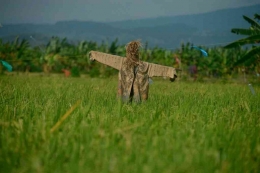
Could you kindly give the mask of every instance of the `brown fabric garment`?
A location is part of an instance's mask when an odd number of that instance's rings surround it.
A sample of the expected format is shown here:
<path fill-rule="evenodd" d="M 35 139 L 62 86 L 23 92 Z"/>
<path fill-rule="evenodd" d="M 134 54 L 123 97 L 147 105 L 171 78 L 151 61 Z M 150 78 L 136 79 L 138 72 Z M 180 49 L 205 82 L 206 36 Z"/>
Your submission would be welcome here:
<path fill-rule="evenodd" d="M 137 61 L 133 63 L 133 60 L 129 58 L 125 58 L 120 56 L 112 55 L 100 52 L 95 51 L 91 51 L 89 54 L 91 60 L 96 60 L 101 63 L 109 66 L 119 70 L 118 96 L 125 102 L 133 101 L 140 102 L 148 99 L 149 85 L 149 77 L 159 76 L 164 77 L 169 77 L 173 79 L 177 78 L 177 74 L 175 68 L 145 62 L 141 61 Z"/>
<path fill-rule="evenodd" d="M 135 102 L 139 102 L 142 100 L 147 100 L 148 98 L 149 84 L 149 77 L 147 73 L 148 69 L 148 65 L 142 62 L 141 61 L 138 65 L 132 66 L 128 66 L 128 61 L 130 60 L 126 58 L 123 62 L 122 67 L 119 71 L 119 88 L 117 89 L 121 90 L 121 95 L 118 96 L 121 97 L 124 102 L 126 102 L 134 100 Z"/>

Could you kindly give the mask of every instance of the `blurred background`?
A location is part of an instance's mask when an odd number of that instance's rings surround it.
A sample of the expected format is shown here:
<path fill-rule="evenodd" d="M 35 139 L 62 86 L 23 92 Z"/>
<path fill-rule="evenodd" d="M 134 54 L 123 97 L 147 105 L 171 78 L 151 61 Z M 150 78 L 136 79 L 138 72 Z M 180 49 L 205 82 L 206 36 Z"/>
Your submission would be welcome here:
<path fill-rule="evenodd" d="M 197 70 L 201 77 L 234 77 L 238 74 L 250 74 L 255 77 L 259 76 L 259 56 L 252 58 L 247 63 L 243 58 L 254 46 L 258 46 L 257 40 L 234 46 L 230 49 L 224 49 L 223 47 L 245 37 L 246 33 L 230 32 L 234 28 L 252 29 L 253 24 L 242 18 L 245 16 L 257 22 L 255 16 L 260 10 L 260 3 L 256 0 L 213 0 L 205 2 L 204 0 L 179 0 L 175 1 L 163 0 L 159 1 L 137 0 L 86 0 L 64 1 L 52 0 L 2 0 L 0 8 L 0 59 L 11 63 L 15 72 L 24 72 L 63 73 L 66 69 L 76 76 L 83 74 L 95 76 L 109 76 L 116 73 L 114 70 L 88 61 L 87 52 L 93 50 L 124 56 L 124 45 L 132 40 L 139 39 L 143 42 L 143 48 L 141 52 L 142 60 L 155 63 L 181 68 L 188 73 L 191 65 L 196 65 Z M 201 47 L 209 53 L 209 57 L 203 57 L 201 52 L 191 49 L 193 45 Z M 256 32 L 259 36 L 259 27 L 255 26 Z M 0 66 L 0 72 L 4 73 L 5 69 Z"/>

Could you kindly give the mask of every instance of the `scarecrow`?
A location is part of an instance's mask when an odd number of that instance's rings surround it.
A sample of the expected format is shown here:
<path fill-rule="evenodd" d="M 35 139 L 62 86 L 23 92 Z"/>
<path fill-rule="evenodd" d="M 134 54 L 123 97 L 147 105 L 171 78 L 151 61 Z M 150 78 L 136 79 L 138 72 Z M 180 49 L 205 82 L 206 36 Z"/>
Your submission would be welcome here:
<path fill-rule="evenodd" d="M 90 60 L 94 61 L 95 60 L 101 63 L 109 66 L 118 70 L 119 70 L 118 79 L 119 77 L 118 86 L 118 90 L 117 95 L 123 102 L 128 103 L 133 101 L 137 103 L 144 101 L 148 99 L 149 83 L 149 78 L 154 76 L 169 77 L 171 82 L 172 82 L 177 78 L 176 69 L 171 67 L 164 66 L 156 64 L 140 61 L 139 56 L 139 48 L 141 47 L 141 43 L 138 41 L 132 41 L 126 45 L 126 58 L 124 57 L 104 53 L 95 51 L 89 51 Z"/>

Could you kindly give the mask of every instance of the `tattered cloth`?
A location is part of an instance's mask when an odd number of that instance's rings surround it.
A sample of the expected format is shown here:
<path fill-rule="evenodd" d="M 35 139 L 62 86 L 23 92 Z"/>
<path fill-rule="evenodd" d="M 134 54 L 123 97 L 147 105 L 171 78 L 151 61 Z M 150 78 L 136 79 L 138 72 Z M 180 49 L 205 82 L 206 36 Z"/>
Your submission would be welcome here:
<path fill-rule="evenodd" d="M 128 68 L 127 62 L 130 59 L 123 57 L 95 51 L 90 51 L 89 54 L 91 60 L 95 60 L 101 63 L 109 66 L 118 70 L 119 70 L 119 88 L 121 87 L 122 92 L 118 94 L 122 97 L 122 100 L 126 102 L 132 99 L 137 102 L 148 99 L 149 81 L 149 77 L 153 77 L 157 76 L 166 77 L 173 79 L 177 78 L 177 74 L 175 68 L 165 66 L 141 61 L 138 61 L 138 65 L 132 68 Z"/>

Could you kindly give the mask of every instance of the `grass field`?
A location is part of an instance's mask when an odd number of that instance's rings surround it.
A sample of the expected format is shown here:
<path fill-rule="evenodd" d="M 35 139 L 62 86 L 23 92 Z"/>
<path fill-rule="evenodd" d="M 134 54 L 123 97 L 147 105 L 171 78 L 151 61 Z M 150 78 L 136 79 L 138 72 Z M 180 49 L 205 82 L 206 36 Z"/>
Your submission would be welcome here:
<path fill-rule="evenodd" d="M 246 84 L 230 84 L 190 82 L 178 82 L 171 83 L 167 80 L 155 79 L 150 88 L 149 100 L 141 105 L 127 104 L 121 105 L 116 98 L 117 79 L 77 78 L 33 77 L 0 76 L 0 172 L 7 173 L 11 172 L 28 173 L 34 172 L 45 173 L 101 173 L 111 172 L 115 173 L 140 172 L 148 173 L 196 172 L 260 172 L 260 86 L 253 86 L 258 95 L 253 95 Z M 60 119 L 77 101 L 81 101 L 79 105 L 54 131 L 50 131 Z"/>

